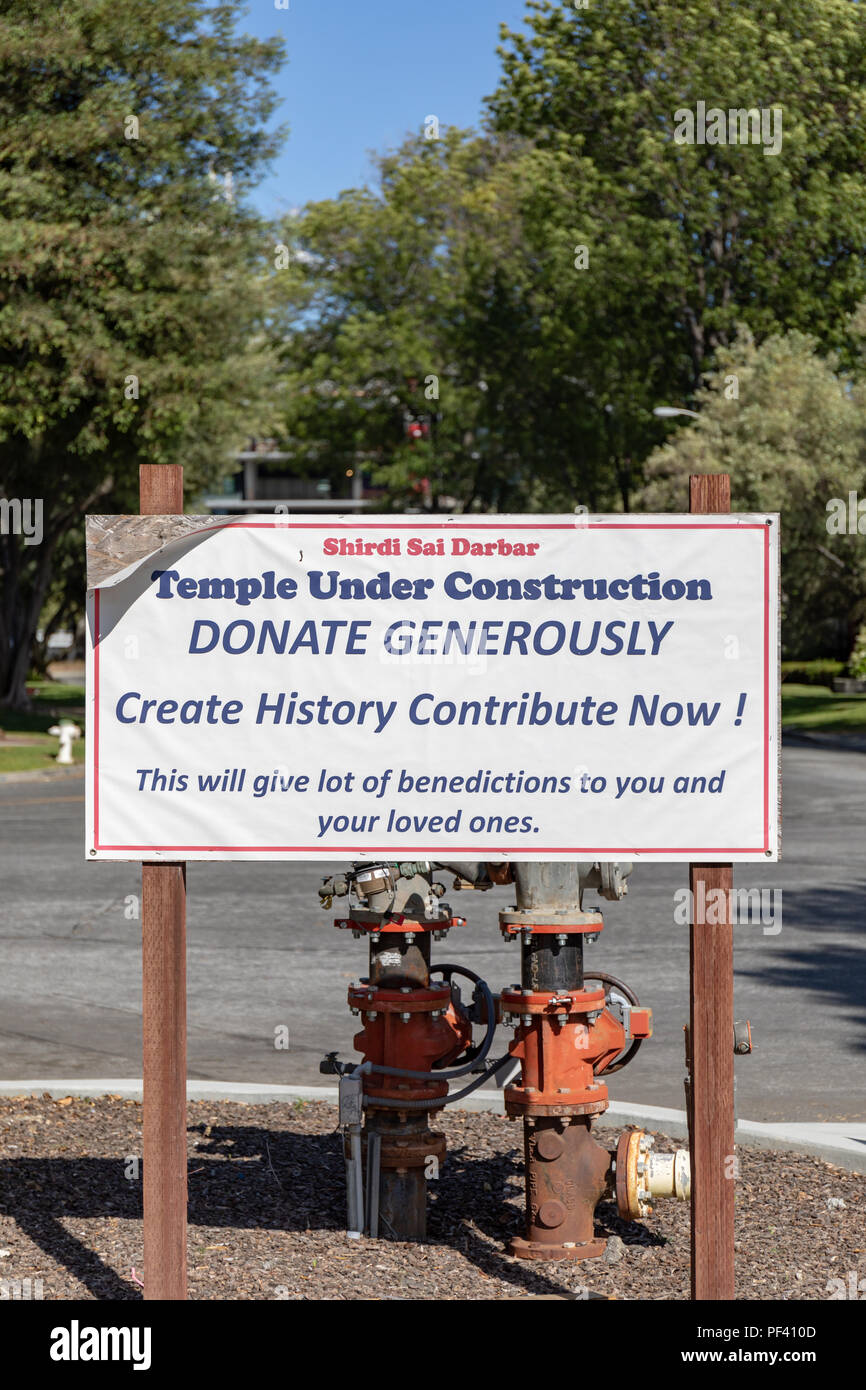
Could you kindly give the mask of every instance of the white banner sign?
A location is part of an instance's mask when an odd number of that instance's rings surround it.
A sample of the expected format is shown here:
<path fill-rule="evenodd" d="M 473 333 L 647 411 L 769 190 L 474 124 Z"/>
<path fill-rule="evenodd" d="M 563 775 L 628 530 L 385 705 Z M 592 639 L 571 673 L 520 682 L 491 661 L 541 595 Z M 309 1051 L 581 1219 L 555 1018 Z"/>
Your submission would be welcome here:
<path fill-rule="evenodd" d="M 778 856 L 778 516 L 717 515 L 426 517 L 372 516 L 216 518 L 123 570 L 88 595 L 87 855 L 104 859 L 313 859 L 318 858 L 755 860 Z"/>

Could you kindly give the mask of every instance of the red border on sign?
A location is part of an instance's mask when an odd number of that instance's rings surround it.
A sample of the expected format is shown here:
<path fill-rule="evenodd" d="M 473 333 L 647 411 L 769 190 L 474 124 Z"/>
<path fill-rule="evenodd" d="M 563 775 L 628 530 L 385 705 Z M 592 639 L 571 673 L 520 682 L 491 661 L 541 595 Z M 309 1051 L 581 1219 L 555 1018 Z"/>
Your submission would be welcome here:
<path fill-rule="evenodd" d="M 763 704 L 764 760 L 763 808 L 764 844 L 758 847 L 656 847 L 652 848 L 587 846 L 532 846 L 537 853 L 589 853 L 625 856 L 674 853 L 693 856 L 742 853 L 753 854 L 768 853 L 770 846 L 769 659 L 770 564 L 769 527 L 758 523 L 714 522 L 673 522 L 515 523 L 496 521 L 447 524 L 443 522 L 388 522 L 364 523 L 359 517 L 348 521 L 225 522 L 194 532 L 197 537 L 211 530 L 238 529 L 334 529 L 338 527 L 373 529 L 494 529 L 567 530 L 611 529 L 685 529 L 760 530 L 764 532 L 763 556 L 764 560 L 764 700 Z M 94 848 L 108 851 L 146 851 L 166 853 L 189 851 L 244 853 L 278 853 L 299 852 L 339 857 L 340 849 L 334 846 L 146 845 L 100 843 L 99 837 L 99 734 L 100 588 L 95 588 L 94 696 Z M 482 848 L 477 845 L 462 847 L 447 846 L 448 853 L 486 855 L 493 861 L 504 856 L 501 848 Z M 396 852 L 390 847 L 368 846 L 363 853 L 388 854 Z M 442 854 L 442 846 L 414 853 Z"/>

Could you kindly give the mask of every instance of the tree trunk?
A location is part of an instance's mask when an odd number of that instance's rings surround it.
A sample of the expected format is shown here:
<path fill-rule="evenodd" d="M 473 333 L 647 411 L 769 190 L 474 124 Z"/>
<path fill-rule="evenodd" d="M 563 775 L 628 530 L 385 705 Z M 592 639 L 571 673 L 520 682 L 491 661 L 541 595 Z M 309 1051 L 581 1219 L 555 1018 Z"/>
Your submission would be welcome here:
<path fill-rule="evenodd" d="M 0 706 L 18 710 L 28 709 L 30 704 L 26 689 L 26 683 L 32 649 L 41 611 L 47 595 L 51 574 L 51 562 L 59 533 L 44 539 L 38 549 L 32 586 L 25 598 L 21 594 L 21 542 L 9 536 L 7 553 L 10 560 L 5 577 L 4 614 L 5 659 L 2 674 Z"/>

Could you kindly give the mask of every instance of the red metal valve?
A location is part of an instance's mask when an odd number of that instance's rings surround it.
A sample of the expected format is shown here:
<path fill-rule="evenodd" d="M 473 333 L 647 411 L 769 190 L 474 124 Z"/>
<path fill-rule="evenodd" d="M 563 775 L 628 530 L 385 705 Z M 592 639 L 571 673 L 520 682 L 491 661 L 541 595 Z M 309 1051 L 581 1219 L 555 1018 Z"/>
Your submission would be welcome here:
<path fill-rule="evenodd" d="M 506 1108 L 509 1114 L 584 1115 L 597 1113 L 607 1108 L 608 1094 L 606 1085 L 595 1078 L 621 1053 L 626 1043 L 625 1028 L 605 1006 L 603 990 L 593 991 L 572 991 L 562 994 L 503 991 L 501 998 L 502 1013 L 520 1014 L 521 1024 L 509 1053 L 522 1062 L 521 1082 L 505 1088 Z"/>
<path fill-rule="evenodd" d="M 395 1099 L 421 1099 L 444 1096 L 448 1090 L 447 1082 L 436 1080 L 433 1064 L 446 1066 L 472 1043 L 471 1023 L 454 1008 L 450 986 L 398 990 L 353 985 L 348 991 L 349 1007 L 364 1012 L 365 1026 L 354 1038 L 352 1043 L 366 1061 L 410 1071 L 430 1071 L 430 1082 L 389 1076 L 374 1072 L 366 1079 L 364 1089 L 373 1106 L 377 1097 Z"/>

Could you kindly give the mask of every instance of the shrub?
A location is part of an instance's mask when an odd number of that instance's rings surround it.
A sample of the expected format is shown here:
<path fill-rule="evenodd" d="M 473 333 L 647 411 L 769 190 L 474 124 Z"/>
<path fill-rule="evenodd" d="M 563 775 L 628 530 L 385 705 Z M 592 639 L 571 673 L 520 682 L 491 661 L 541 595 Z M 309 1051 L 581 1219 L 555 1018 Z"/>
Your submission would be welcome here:
<path fill-rule="evenodd" d="M 849 660 L 847 672 L 850 677 L 861 679 L 866 678 L 866 621 L 859 628 Z"/>
<path fill-rule="evenodd" d="M 781 679 L 790 683 L 830 687 L 834 677 L 841 676 L 845 669 L 845 662 L 833 659 L 825 658 L 806 661 L 785 661 L 781 663 Z"/>

